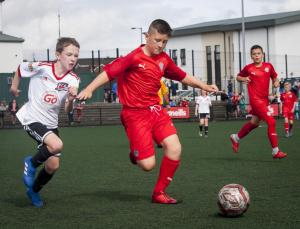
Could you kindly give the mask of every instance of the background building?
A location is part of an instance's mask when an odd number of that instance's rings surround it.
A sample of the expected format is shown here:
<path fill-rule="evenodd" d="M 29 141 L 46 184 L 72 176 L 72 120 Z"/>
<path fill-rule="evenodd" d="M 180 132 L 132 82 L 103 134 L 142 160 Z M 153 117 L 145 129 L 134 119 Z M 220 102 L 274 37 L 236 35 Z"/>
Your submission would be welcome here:
<path fill-rule="evenodd" d="M 7 73 L 15 71 L 19 63 L 23 62 L 23 53 L 22 44 L 24 41 L 24 39 L 15 37 L 5 34 L 0 31 L 0 51 L 1 49 L 0 56 L 0 73 Z"/>
<path fill-rule="evenodd" d="M 195 75 L 205 82 L 217 84 L 221 89 L 226 89 L 230 79 L 234 84 L 234 87 L 238 87 L 233 79 L 242 67 L 242 51 L 241 18 L 224 20 L 208 22 L 185 26 L 174 29 L 173 37 L 170 40 L 167 47 L 171 56 L 175 62 L 189 73 L 193 70 Z M 274 66 L 280 78 L 295 77 L 300 75 L 300 45 L 297 43 L 300 36 L 300 11 L 289 12 L 248 17 L 245 18 L 245 30 L 246 64 L 251 62 L 249 51 L 252 45 L 257 44 L 261 45 L 264 49 L 265 53 L 265 61 L 270 61 Z"/>

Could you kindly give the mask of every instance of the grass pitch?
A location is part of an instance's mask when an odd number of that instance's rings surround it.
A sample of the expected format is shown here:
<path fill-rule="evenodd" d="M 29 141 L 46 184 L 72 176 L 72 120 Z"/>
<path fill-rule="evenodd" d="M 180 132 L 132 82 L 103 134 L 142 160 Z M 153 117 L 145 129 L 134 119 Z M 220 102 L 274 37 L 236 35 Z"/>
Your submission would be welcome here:
<path fill-rule="evenodd" d="M 31 154 L 35 151 L 35 143 L 27 135 L 24 130 L 0 130 L 1 138 L 0 143 L 0 173 L 1 177 L 0 200 L 0 228 L 128 228 L 256 228 L 300 228 L 300 150 L 300 123 L 295 123 L 294 136 L 288 139 L 283 137 L 282 119 L 277 122 L 279 139 L 279 145 L 283 151 L 288 153 L 288 157 L 281 160 L 272 160 L 271 149 L 266 135 L 267 129 L 265 125 L 255 130 L 241 142 L 239 154 L 232 153 L 229 137 L 230 133 L 237 132 L 245 122 L 236 121 L 230 122 L 211 122 L 209 129 L 209 138 L 199 138 L 198 133 L 197 123 L 180 123 L 176 124 L 183 148 L 182 162 L 172 183 L 167 190 L 170 195 L 183 200 L 182 204 L 169 206 L 155 204 L 151 204 L 151 194 L 157 178 L 162 152 L 161 148 L 157 150 L 158 165 L 154 171 L 147 173 L 130 164 L 128 157 L 129 148 L 126 136 L 122 126 L 81 127 L 75 128 L 60 128 L 60 134 L 65 144 L 60 169 L 52 181 L 42 190 L 41 195 L 46 205 L 41 209 L 36 209 L 31 206 L 25 194 L 25 189 L 22 181 L 23 159 L 26 155 Z M 239 183 L 246 187 L 250 194 L 251 203 L 248 211 L 241 218 L 225 218 L 218 215 L 218 208 L 216 202 L 217 194 L 221 187 L 229 183 Z"/>

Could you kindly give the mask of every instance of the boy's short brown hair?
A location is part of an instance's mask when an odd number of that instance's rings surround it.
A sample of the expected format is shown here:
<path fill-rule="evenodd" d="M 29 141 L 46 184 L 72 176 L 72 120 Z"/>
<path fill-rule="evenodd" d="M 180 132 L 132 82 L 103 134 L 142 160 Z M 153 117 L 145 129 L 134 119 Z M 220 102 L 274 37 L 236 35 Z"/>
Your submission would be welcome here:
<path fill-rule="evenodd" d="M 169 24 L 165 21 L 161 19 L 157 19 L 153 21 L 152 22 L 149 27 L 148 32 L 149 33 L 151 33 L 152 30 L 156 30 L 157 32 L 161 34 L 165 34 L 169 36 L 170 38 L 172 34 L 172 30 Z"/>
<path fill-rule="evenodd" d="M 56 48 L 56 52 L 61 53 L 65 47 L 66 47 L 72 44 L 73 45 L 79 48 L 80 48 L 80 46 L 76 39 L 74 38 L 66 37 L 62 37 L 57 40 Z"/>

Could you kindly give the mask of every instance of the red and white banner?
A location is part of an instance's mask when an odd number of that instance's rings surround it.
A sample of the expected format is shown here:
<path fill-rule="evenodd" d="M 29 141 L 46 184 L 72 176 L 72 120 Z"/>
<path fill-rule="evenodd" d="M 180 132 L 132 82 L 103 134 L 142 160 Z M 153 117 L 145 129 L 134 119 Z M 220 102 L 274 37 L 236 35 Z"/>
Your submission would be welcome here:
<path fill-rule="evenodd" d="M 268 108 L 270 113 L 271 113 L 272 116 L 279 116 L 279 105 L 277 104 L 270 104 Z"/>
<path fill-rule="evenodd" d="M 270 104 L 268 107 L 268 113 L 273 116 L 279 116 L 279 104 Z M 251 114 L 251 106 L 249 105 L 247 105 L 246 111 Z"/>
<path fill-rule="evenodd" d="M 172 107 L 168 109 L 167 108 L 167 112 L 171 118 L 189 118 L 190 116 L 189 111 L 189 107 Z"/>

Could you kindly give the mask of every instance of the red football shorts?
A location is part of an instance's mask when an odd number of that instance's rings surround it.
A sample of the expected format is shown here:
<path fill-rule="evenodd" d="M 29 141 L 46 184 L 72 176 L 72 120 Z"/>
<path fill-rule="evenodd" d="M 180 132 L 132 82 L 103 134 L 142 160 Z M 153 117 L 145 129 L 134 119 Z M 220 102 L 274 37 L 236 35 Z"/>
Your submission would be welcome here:
<path fill-rule="evenodd" d="M 289 111 L 285 111 L 284 109 L 283 114 L 284 118 L 287 118 L 289 120 L 294 120 L 294 113 Z"/>
<path fill-rule="evenodd" d="M 268 101 L 258 100 L 256 101 L 251 101 L 251 109 L 249 113 L 253 115 L 258 117 L 261 120 L 265 120 L 269 118 L 267 117 L 272 117 L 272 113 L 273 113 L 270 106 L 269 105 Z"/>
<path fill-rule="evenodd" d="M 121 113 L 121 120 L 127 134 L 129 140 L 131 153 L 133 152 L 137 160 L 142 160 L 152 156 L 155 154 L 153 139 L 158 145 L 166 138 L 177 133 L 176 129 L 170 117 L 167 113 L 161 106 L 156 105 L 146 109 L 136 109 L 132 108 L 124 107 Z"/>

